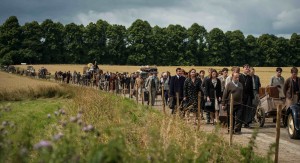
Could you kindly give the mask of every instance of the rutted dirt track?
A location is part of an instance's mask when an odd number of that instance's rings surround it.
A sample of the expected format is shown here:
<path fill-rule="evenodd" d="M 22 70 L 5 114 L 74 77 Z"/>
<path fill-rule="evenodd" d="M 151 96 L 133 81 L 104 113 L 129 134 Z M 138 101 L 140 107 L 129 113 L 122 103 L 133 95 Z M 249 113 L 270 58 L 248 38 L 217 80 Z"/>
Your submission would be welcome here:
<path fill-rule="evenodd" d="M 279 151 L 279 162 L 299 162 L 300 158 L 300 140 L 293 140 L 289 138 L 286 128 L 281 128 L 280 140 Z M 17 76 L 17 75 L 0 72 L 0 89 L 8 89 L 11 87 L 18 88 L 22 88 L 30 86 L 30 87 L 38 85 L 56 85 L 57 83 L 46 81 L 28 78 L 28 77 Z M 275 142 L 276 129 L 275 128 L 275 123 L 271 123 L 272 119 L 267 119 L 265 127 L 259 129 L 258 134 L 256 141 L 256 146 L 255 150 L 257 154 L 266 155 L 269 149 L 269 146 Z M 252 134 L 254 130 L 254 125 L 252 128 L 246 129 L 242 127 L 242 135 L 233 135 L 233 142 L 243 145 L 247 145 Z M 201 123 L 201 129 L 208 132 L 212 132 L 215 128 L 213 125 L 205 123 L 204 119 Z M 220 128 L 220 134 L 229 140 L 229 134 L 227 134 L 227 128 Z M 157 109 L 162 110 L 160 95 L 158 98 L 153 109 Z M 166 108 L 167 114 L 171 115 L 170 114 L 170 109 Z M 12 79 L 16 82 L 8 82 L 12 80 Z"/>

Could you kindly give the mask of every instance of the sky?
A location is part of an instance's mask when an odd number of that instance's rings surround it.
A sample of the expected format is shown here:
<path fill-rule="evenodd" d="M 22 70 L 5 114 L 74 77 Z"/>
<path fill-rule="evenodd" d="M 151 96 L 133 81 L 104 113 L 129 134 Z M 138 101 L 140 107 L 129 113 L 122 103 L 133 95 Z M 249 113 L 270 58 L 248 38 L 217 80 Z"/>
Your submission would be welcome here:
<path fill-rule="evenodd" d="M 227 31 L 240 30 L 245 34 L 260 35 L 266 33 L 281 36 L 289 36 L 293 33 L 300 33 L 300 0 L 0 0 L 0 24 L 3 24 L 8 17 L 16 15 L 21 25 L 27 22 L 36 21 L 40 23 L 47 19 L 51 19 L 56 22 L 60 22 L 64 24 L 74 23 L 86 25 L 91 22 L 95 22 L 100 19 L 105 20 L 109 23 L 122 25 L 129 27 L 135 20 L 140 19 L 148 21 L 152 27 L 156 25 L 162 27 L 166 27 L 171 24 L 178 24 L 188 28 L 194 23 L 204 26 L 208 31 L 214 28 L 219 28 L 225 32 Z"/>

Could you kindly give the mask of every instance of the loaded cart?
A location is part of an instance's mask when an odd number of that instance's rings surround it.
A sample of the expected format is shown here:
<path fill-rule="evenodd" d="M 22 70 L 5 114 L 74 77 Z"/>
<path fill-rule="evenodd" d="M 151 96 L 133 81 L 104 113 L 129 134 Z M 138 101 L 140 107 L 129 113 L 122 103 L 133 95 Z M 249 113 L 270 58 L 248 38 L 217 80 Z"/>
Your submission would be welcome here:
<path fill-rule="evenodd" d="M 284 121 L 284 114 L 286 110 L 285 103 L 285 98 L 280 98 L 279 96 L 279 92 L 277 87 L 270 86 L 268 87 L 264 87 L 260 88 L 259 93 L 259 99 L 257 109 L 256 108 L 255 121 L 260 125 L 258 126 L 263 127 L 265 122 L 265 118 L 273 118 L 273 122 L 275 122 L 277 115 L 277 107 L 278 105 L 282 105 L 282 114 L 281 114 Z"/>

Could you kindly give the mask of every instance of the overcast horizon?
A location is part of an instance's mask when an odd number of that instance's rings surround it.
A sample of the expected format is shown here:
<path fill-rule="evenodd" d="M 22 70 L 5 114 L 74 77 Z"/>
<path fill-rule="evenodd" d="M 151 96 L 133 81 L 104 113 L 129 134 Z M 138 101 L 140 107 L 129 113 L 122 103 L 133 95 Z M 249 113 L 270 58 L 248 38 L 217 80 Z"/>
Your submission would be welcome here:
<path fill-rule="evenodd" d="M 2 5 L 0 7 L 0 24 L 2 24 L 11 16 L 16 16 L 22 26 L 26 22 L 36 21 L 40 23 L 47 19 L 64 24 L 74 23 L 86 25 L 91 22 L 95 22 L 100 19 L 104 20 L 111 24 L 125 25 L 128 28 L 135 20 L 140 19 L 147 21 L 152 27 L 156 25 L 162 27 L 166 27 L 171 24 L 178 24 L 188 28 L 194 23 L 204 26 L 208 31 L 214 28 L 219 28 L 225 32 L 227 31 L 240 30 L 246 35 L 250 34 L 257 36 L 267 33 L 285 37 L 289 37 L 293 33 L 300 33 L 300 20 L 297 15 L 300 15 L 300 1 L 294 0 L 288 0 L 284 1 L 278 0 L 254 0 L 250 1 L 238 0 L 213 0 L 209 1 L 199 0 L 167 0 L 163 1 L 153 0 L 151 1 L 141 0 L 63 0 L 65 1 L 55 0 L 50 1 L 44 0 L 0 0 Z"/>

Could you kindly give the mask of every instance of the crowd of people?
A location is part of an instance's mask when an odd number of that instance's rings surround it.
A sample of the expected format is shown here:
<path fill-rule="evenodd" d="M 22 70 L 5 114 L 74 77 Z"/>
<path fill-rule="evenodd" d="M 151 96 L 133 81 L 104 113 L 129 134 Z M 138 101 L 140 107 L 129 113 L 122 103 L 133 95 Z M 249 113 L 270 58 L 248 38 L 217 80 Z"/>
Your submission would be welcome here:
<path fill-rule="evenodd" d="M 215 124 L 219 122 L 220 108 L 227 112 L 227 117 L 229 117 L 229 109 L 230 99 L 232 96 L 234 122 L 233 129 L 235 134 L 240 134 L 242 127 L 248 128 L 255 120 L 254 117 L 256 113 L 256 109 L 260 99 L 259 96 L 259 90 L 261 86 L 260 79 L 255 73 L 255 69 L 246 64 L 242 68 L 242 73 L 240 67 L 232 67 L 231 74 L 228 74 L 228 69 L 224 68 L 219 72 L 212 68 L 208 69 L 208 75 L 205 76 L 205 70 L 200 70 L 199 73 L 194 69 L 192 69 L 187 72 L 180 68 L 176 68 L 176 73 L 173 77 L 168 73 L 162 73 L 160 80 L 158 80 L 156 74 L 150 74 L 146 81 L 146 87 L 152 96 L 151 100 L 155 100 L 154 96 L 160 87 L 157 85 L 159 84 L 163 85 L 163 90 L 165 97 L 165 102 L 169 104 L 172 114 L 174 114 L 177 106 L 176 107 L 177 100 L 180 103 L 186 103 L 186 106 L 190 106 L 192 112 L 197 112 L 198 100 L 198 94 L 201 93 L 201 117 L 197 117 L 203 119 L 206 119 L 207 123 Z M 287 107 L 298 102 L 300 87 L 300 80 L 298 76 L 297 78 L 298 70 L 295 66 L 291 70 L 291 76 L 286 80 L 281 76 L 282 68 L 278 67 L 276 70 L 276 74 L 271 78 L 269 86 L 278 89 L 279 97 L 286 99 L 286 107 Z M 156 86 L 149 87 L 147 83 L 152 83 Z M 152 106 L 155 101 L 151 101 Z M 204 117 L 204 113 L 206 113 L 205 118 Z"/>
<path fill-rule="evenodd" d="M 224 68 L 219 72 L 213 68 L 209 68 L 205 77 L 205 70 L 195 71 L 197 70 L 192 68 L 187 73 L 184 69 L 176 68 L 176 74 L 172 76 L 170 72 L 162 72 L 160 76 L 155 72 L 149 72 L 147 76 L 142 76 L 139 72 L 129 73 L 120 73 L 104 72 L 100 69 L 91 71 L 86 71 L 81 76 L 80 72 L 55 72 L 54 77 L 56 81 L 80 85 L 91 85 L 105 91 L 120 93 L 127 91 L 126 93 L 130 93 L 130 97 L 135 96 L 142 100 L 148 101 L 148 105 L 154 106 L 158 95 L 164 94 L 164 103 L 168 105 L 174 115 L 179 101 L 180 105 L 184 104 L 189 107 L 191 112 L 197 113 L 199 93 L 201 100 L 201 110 L 200 117 L 196 114 L 199 119 L 206 120 L 207 124 L 216 124 L 220 122 L 219 116 L 221 111 L 226 112 L 229 118 L 229 104 L 232 96 L 234 122 L 233 129 L 235 133 L 240 134 L 242 127 L 248 128 L 255 120 L 256 109 L 259 102 L 259 90 L 261 86 L 260 79 L 255 73 L 255 69 L 246 64 L 241 69 L 237 66 L 232 67 L 230 75 L 228 68 Z M 291 68 L 291 77 L 285 80 L 282 76 L 282 68 L 278 67 L 275 75 L 271 77 L 269 85 L 278 89 L 279 94 L 279 98 L 285 99 L 287 107 L 298 102 L 300 87 L 300 80 L 298 76 L 298 69 L 295 67 Z M 144 99 L 145 93 L 149 98 Z"/>

